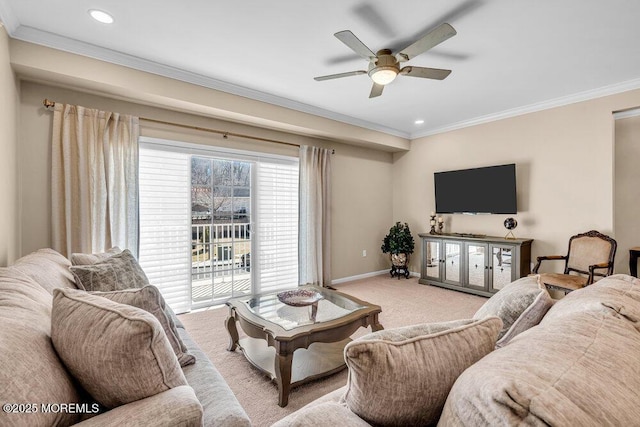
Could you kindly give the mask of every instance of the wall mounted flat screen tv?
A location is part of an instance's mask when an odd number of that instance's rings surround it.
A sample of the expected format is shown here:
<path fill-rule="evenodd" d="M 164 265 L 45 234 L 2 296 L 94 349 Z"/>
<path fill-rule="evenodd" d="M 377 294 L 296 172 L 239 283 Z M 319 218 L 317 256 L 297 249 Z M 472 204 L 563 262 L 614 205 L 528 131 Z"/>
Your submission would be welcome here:
<path fill-rule="evenodd" d="M 516 164 L 503 165 L 470 169 L 441 172 L 434 173 L 436 212 L 440 214 L 458 213 L 477 214 L 517 214 L 516 195 Z"/>

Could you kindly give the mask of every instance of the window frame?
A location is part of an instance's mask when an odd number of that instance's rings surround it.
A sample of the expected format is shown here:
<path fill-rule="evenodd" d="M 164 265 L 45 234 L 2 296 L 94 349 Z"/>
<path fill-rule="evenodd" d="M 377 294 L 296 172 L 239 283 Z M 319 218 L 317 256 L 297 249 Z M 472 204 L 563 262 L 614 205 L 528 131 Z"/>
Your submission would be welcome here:
<path fill-rule="evenodd" d="M 251 251 L 255 255 L 260 241 L 258 231 L 257 204 L 258 174 L 256 165 L 261 162 L 273 164 L 294 165 L 299 169 L 299 158 L 295 156 L 290 156 L 216 146 L 145 136 L 139 136 L 139 146 L 170 152 L 174 152 L 188 155 L 192 157 L 196 156 L 214 158 L 233 161 L 242 161 L 252 163 L 251 178 L 251 193 L 250 197 L 251 209 L 251 219 L 249 223 L 255 234 L 251 236 Z M 259 257 L 252 255 L 251 282 L 251 289 L 253 294 L 259 293 L 260 289 L 258 285 L 259 273 L 259 268 L 254 268 Z M 189 311 L 201 308 L 222 305 L 233 296 L 216 299 L 212 302 L 194 304 L 190 301 Z M 192 294 L 192 274 L 189 274 L 189 294 Z M 292 286 L 298 286 L 297 280 Z M 190 206 L 192 201 L 190 196 L 189 200 Z"/>

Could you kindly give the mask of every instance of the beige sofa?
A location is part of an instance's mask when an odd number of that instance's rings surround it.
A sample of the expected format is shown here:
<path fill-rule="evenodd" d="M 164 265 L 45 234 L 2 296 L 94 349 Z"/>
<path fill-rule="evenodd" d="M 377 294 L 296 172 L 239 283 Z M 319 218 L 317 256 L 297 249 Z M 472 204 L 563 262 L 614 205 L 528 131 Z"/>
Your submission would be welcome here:
<path fill-rule="evenodd" d="M 55 288 L 76 288 L 73 277 L 69 270 L 71 263 L 65 257 L 50 249 L 43 249 L 20 259 L 13 266 L 0 269 L 0 401 L 4 405 L 0 415 L 0 426 L 39 426 L 79 424 L 85 426 L 140 426 L 144 425 L 163 426 L 251 426 L 249 419 L 223 378 L 203 352 L 197 346 L 177 319 L 178 331 L 189 352 L 196 357 L 196 363 L 182 368 L 189 385 L 175 387 L 152 396 L 96 414 L 97 406 L 78 385 L 59 358 L 51 342 L 51 321 L 52 293 Z"/>
<path fill-rule="evenodd" d="M 640 426 L 640 281 L 628 275 L 616 275 L 600 280 L 595 284 L 571 293 L 553 305 L 539 324 L 519 334 L 504 346 L 491 352 L 468 368 L 458 377 L 449 393 L 439 418 L 438 426 L 511 426 L 515 425 L 554 426 Z M 345 390 L 340 389 L 317 400 L 278 422 L 276 426 L 320 426 L 324 425 L 361 426 L 370 425 L 339 401 Z M 385 394 L 381 388 L 375 404 L 394 408 L 394 396 Z"/>

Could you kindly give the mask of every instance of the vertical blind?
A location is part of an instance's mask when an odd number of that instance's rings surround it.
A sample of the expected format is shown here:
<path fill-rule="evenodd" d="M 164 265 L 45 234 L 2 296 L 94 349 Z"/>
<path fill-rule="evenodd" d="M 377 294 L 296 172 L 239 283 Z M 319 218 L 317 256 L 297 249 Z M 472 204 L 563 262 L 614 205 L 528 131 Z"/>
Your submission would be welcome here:
<path fill-rule="evenodd" d="M 259 292 L 267 292 L 296 287 L 298 282 L 298 163 L 280 164 L 260 161 L 257 165 L 257 181 L 256 202 L 257 224 L 256 249 L 258 264 L 256 282 L 259 286 Z"/>
<path fill-rule="evenodd" d="M 150 283 L 157 286 L 166 301 L 178 314 L 190 310 L 191 242 L 191 216 L 190 187 L 191 181 L 190 156 L 186 154 L 164 151 L 149 144 L 141 144 L 139 152 L 139 177 L 140 199 L 139 207 L 140 233 L 139 262 L 149 279 Z"/>
<path fill-rule="evenodd" d="M 178 313 L 189 311 L 191 307 L 191 155 L 252 162 L 252 207 L 251 266 L 253 277 L 252 292 L 259 293 L 298 287 L 298 196 L 299 164 L 297 157 L 273 156 L 235 150 L 211 149 L 184 143 L 152 140 L 144 137 L 140 143 L 140 263 L 151 283 L 158 287 L 169 305 Z"/>

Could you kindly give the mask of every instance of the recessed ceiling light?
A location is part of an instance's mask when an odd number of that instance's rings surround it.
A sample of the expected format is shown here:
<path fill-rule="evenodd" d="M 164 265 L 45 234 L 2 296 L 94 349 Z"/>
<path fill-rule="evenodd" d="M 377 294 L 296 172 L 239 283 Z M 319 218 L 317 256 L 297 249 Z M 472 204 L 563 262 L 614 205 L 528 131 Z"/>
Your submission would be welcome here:
<path fill-rule="evenodd" d="M 106 12 L 99 10 L 92 9 L 94 10 L 89 10 L 89 14 L 90 14 L 92 18 L 102 23 L 109 24 L 113 23 L 114 19 L 111 15 Z"/>
<path fill-rule="evenodd" d="M 424 120 L 420 119 L 416 120 L 413 122 L 417 125 L 423 124 L 424 122 Z"/>

